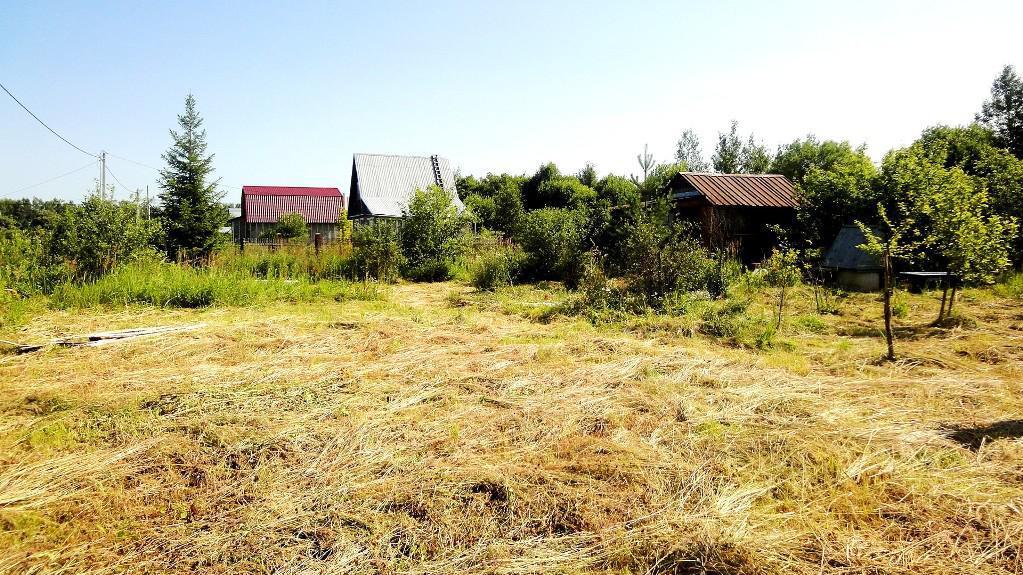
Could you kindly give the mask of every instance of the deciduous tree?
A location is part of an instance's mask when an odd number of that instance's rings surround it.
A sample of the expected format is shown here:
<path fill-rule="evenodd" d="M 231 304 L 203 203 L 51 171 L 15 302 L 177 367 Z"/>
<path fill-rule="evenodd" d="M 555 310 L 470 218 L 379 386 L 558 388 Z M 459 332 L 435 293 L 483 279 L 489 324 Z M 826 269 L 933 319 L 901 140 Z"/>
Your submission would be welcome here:
<path fill-rule="evenodd" d="M 1023 82 L 1017 74 L 1013 66 L 1007 64 L 993 83 L 991 91 L 991 99 L 983 103 L 981 111 L 976 116 L 977 120 L 993 131 L 999 145 L 1007 149 L 1016 157 L 1023 159 Z"/>
<path fill-rule="evenodd" d="M 687 171 L 700 172 L 704 172 L 709 170 L 710 166 L 703 157 L 702 148 L 699 136 L 691 129 L 686 129 L 681 135 L 677 143 L 675 158 L 678 164 L 684 164 Z"/>

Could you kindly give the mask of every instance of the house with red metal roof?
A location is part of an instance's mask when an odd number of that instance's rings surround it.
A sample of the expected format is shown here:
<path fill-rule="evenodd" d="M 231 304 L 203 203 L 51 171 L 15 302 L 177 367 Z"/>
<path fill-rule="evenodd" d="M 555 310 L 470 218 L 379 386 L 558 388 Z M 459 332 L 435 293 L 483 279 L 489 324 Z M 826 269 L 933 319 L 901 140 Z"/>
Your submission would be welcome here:
<path fill-rule="evenodd" d="M 795 223 L 795 211 L 798 204 L 796 188 L 785 176 L 774 174 L 731 174 L 679 172 L 666 185 L 673 203 L 672 214 L 674 220 L 692 222 L 699 231 L 706 245 L 714 249 L 723 249 L 747 263 L 760 261 L 769 255 L 776 243 L 776 237 L 772 230 L 773 226 L 790 227 Z"/>
<path fill-rule="evenodd" d="M 317 187 L 265 186 L 242 186 L 241 215 L 234 221 L 232 226 L 236 241 L 255 241 L 266 231 L 276 224 L 285 214 L 296 213 L 302 216 L 308 226 L 310 242 L 318 232 L 326 242 L 335 239 L 339 229 L 339 221 L 346 209 L 345 199 L 338 188 Z"/>

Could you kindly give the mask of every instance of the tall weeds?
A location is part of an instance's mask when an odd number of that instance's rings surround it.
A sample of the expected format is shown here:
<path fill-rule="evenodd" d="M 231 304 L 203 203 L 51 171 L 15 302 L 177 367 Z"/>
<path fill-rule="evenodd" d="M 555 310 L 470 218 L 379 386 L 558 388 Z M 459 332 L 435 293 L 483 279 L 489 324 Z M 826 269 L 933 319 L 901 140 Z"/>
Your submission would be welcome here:
<path fill-rule="evenodd" d="M 327 298 L 336 300 L 353 299 L 363 300 L 382 299 L 382 292 L 375 284 L 334 280 L 312 281 L 306 278 L 286 279 L 279 277 L 260 279 L 239 271 L 221 268 L 198 269 L 167 263 L 145 263 L 122 267 L 94 282 L 82 284 L 66 283 L 57 287 L 50 298 L 51 306 L 58 308 L 84 308 L 102 305 L 147 305 L 191 308 L 213 306 L 242 306 L 282 300 L 296 302 Z"/>

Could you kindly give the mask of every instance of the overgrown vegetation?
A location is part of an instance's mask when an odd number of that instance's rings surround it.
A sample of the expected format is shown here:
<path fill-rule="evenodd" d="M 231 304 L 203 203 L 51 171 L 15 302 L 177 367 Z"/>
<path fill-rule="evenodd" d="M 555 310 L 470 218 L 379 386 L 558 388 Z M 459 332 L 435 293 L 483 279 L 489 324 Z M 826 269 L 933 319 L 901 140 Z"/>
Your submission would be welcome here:
<path fill-rule="evenodd" d="M 347 299 L 382 299 L 381 290 L 373 283 L 330 280 L 312 281 L 303 277 L 296 279 L 283 279 L 279 276 L 261 280 L 251 275 L 214 268 L 197 269 L 168 263 L 148 262 L 121 267 L 96 281 L 83 284 L 64 284 L 57 287 L 50 298 L 51 305 L 57 308 L 86 308 L 104 305 L 120 306 L 147 305 L 166 307 L 196 308 L 214 306 L 238 306 L 262 304 L 275 301 L 304 302 L 325 299 L 340 301 Z"/>

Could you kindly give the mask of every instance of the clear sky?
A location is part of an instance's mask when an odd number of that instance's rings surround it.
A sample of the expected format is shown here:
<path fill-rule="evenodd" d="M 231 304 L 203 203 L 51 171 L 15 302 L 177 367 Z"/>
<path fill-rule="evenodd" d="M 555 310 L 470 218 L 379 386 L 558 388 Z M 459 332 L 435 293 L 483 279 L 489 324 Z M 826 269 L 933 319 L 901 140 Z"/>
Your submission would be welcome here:
<path fill-rule="evenodd" d="M 48 124 L 77 145 L 158 167 L 186 93 L 195 93 L 219 176 L 235 202 L 242 184 L 336 186 L 347 192 L 353 152 L 446 156 L 465 173 L 530 172 L 548 160 L 570 173 L 592 160 L 600 173 L 638 173 L 635 156 L 647 143 L 656 160 L 670 160 L 679 132 L 692 127 L 702 136 L 708 157 L 717 132 L 734 118 L 771 148 L 811 132 L 819 137 L 863 143 L 877 160 L 890 148 L 909 144 L 926 125 L 968 123 L 989 93 L 991 81 L 1007 62 L 1023 69 L 1023 1 L 1007 1 L 593 2 L 572 1 L 460 2 L 60 2 L 0 0 L 0 81 Z M 58 140 L 0 92 L 0 196 L 81 199 L 99 173 L 94 167 L 14 195 L 16 190 L 88 165 L 91 159 Z M 156 189 L 156 172 L 113 156 L 108 166 L 126 187 Z"/>

